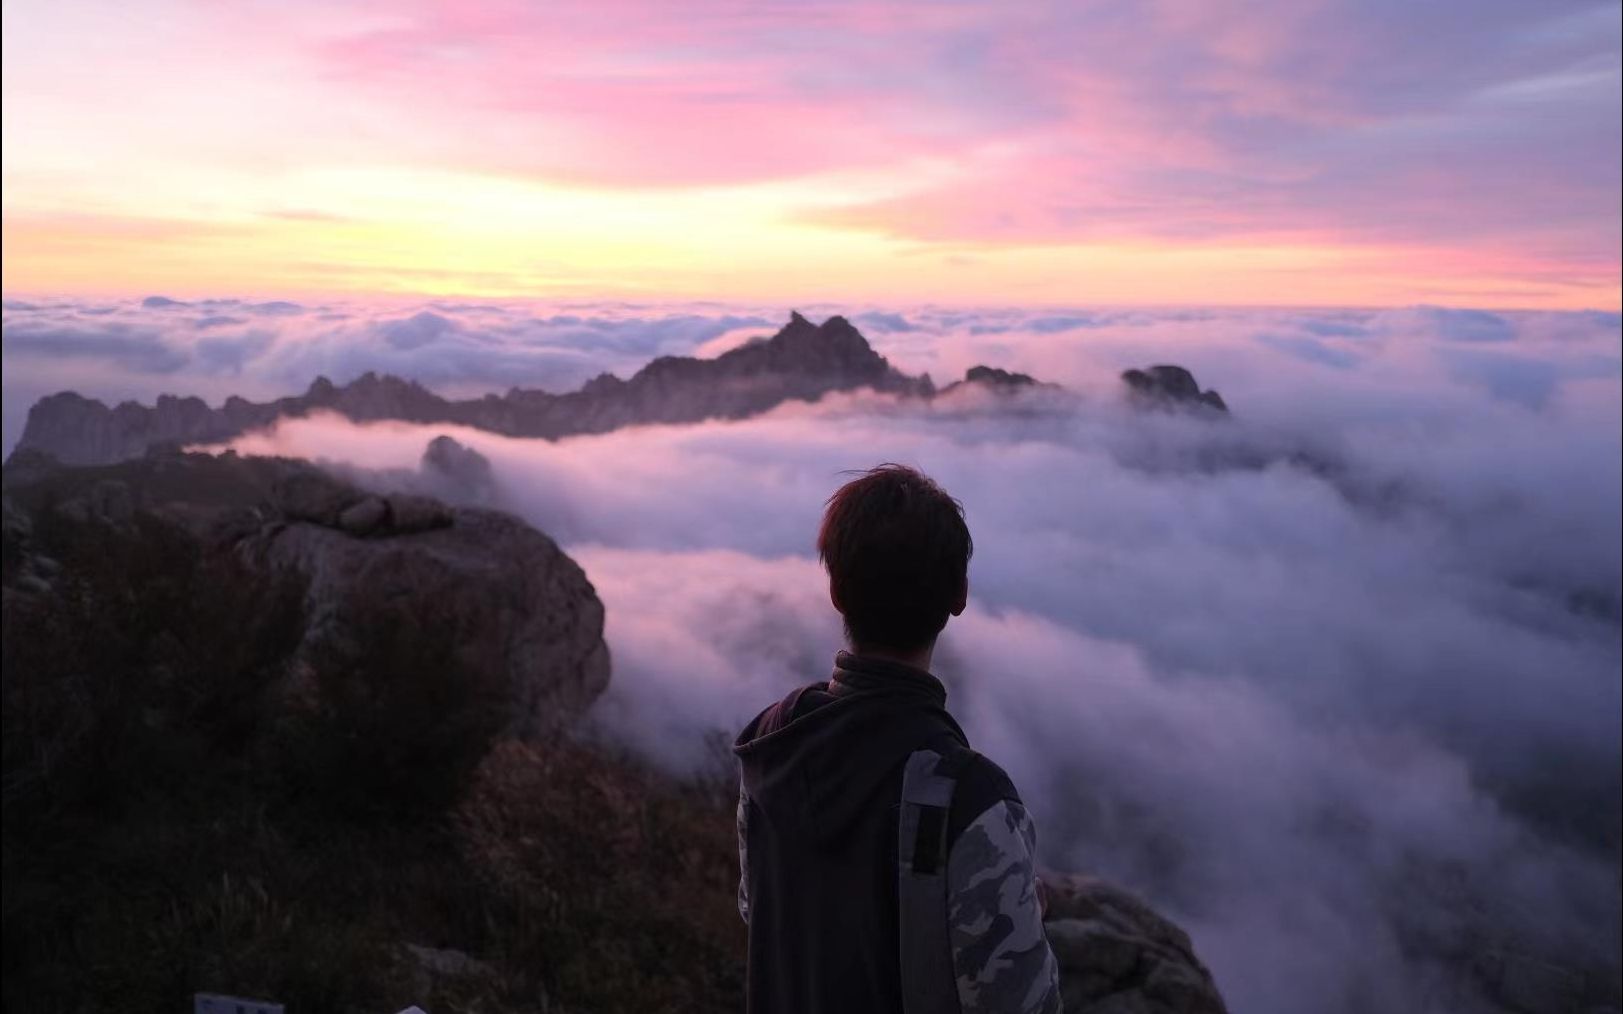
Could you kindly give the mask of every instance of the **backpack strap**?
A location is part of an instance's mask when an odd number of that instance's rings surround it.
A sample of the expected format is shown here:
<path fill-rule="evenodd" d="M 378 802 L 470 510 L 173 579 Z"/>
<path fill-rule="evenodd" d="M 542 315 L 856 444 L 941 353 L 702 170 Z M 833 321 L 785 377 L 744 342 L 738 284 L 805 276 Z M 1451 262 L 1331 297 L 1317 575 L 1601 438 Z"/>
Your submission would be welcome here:
<path fill-rule="evenodd" d="M 910 755 L 904 768 L 898 824 L 898 885 L 901 982 L 904 1014 L 933 1014 L 960 1011 L 949 936 L 946 875 L 948 821 L 959 772 L 972 753 L 961 747 L 947 747 L 945 755 L 932 749 L 919 749 Z"/>

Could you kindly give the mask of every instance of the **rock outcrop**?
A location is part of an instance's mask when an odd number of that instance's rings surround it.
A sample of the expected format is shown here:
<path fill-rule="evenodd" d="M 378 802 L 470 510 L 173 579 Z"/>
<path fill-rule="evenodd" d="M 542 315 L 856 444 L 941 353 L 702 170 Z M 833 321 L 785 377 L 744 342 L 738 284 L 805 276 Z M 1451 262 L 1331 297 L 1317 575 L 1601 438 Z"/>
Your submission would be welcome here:
<path fill-rule="evenodd" d="M 986 384 L 994 387 L 1015 389 L 1032 386 L 1038 383 L 1034 378 L 1027 374 L 1009 371 L 999 368 L 980 365 L 970 368 L 966 373 L 965 382 Z"/>
<path fill-rule="evenodd" d="M 696 422 L 711 418 L 739 418 L 763 412 L 787 400 L 814 400 L 829 392 L 863 388 L 926 397 L 935 391 L 928 377 L 911 377 L 894 369 L 844 317 L 835 316 L 816 326 L 796 312 L 785 327 L 769 339 L 751 342 L 709 360 L 681 357 L 657 357 L 628 380 L 604 373 L 573 393 L 558 394 L 525 388 L 469 400 L 445 400 L 415 382 L 368 373 L 343 387 L 318 377 L 303 394 L 260 404 L 232 396 L 217 410 L 198 398 L 161 397 L 153 407 L 128 402 L 112 407 L 69 391 L 43 398 L 31 408 L 17 449 L 42 451 L 67 464 L 105 464 L 141 456 L 150 448 L 222 442 L 279 420 L 329 411 L 355 421 L 394 420 L 427 424 L 459 424 L 511 436 L 550 438 L 604 432 L 634 424 Z"/>
<path fill-rule="evenodd" d="M 1202 390 L 1191 373 L 1185 368 L 1173 365 L 1156 365 L 1143 370 L 1130 369 L 1122 373 L 1121 378 L 1127 387 L 1130 398 L 1141 407 L 1164 409 L 1188 408 L 1226 413 L 1228 409 L 1222 397 L 1214 390 Z"/>
<path fill-rule="evenodd" d="M 509 436 L 556 439 L 572 435 L 607 432 L 630 425 L 745 418 L 790 400 L 813 401 L 831 392 L 867 389 L 925 399 L 977 390 L 1012 396 L 1031 390 L 1059 390 L 1026 374 L 984 365 L 972 366 L 963 378 L 938 391 L 929 377 L 898 372 L 845 317 L 832 316 L 818 326 L 795 312 L 774 336 L 752 340 L 713 359 L 667 356 L 654 359 L 629 379 L 603 373 L 570 394 L 515 388 L 504 394 L 464 400 L 448 400 L 409 380 L 369 372 L 341 387 L 319 376 L 303 394 L 257 403 L 233 395 L 215 409 L 199 398 L 163 395 L 151 407 L 128 401 L 113 407 L 70 391 L 42 398 L 31 408 L 15 453 L 40 451 L 70 465 L 107 464 L 139 457 L 151 449 L 220 443 L 283 419 L 328 412 L 359 422 L 391 420 L 421 424 L 461 425 Z M 489 462 L 448 436 L 441 436 L 425 452 L 422 471 L 436 494 L 464 504 L 493 500 Z M 1155 366 L 1121 375 L 1135 403 L 1147 407 L 1228 411 L 1217 391 L 1202 391 L 1189 372 L 1178 366 Z"/>
<path fill-rule="evenodd" d="M 959 391 L 975 388 L 988 390 L 1001 394 L 1014 394 L 1026 390 L 1038 388 L 1054 388 L 1058 385 L 1040 383 L 1030 375 L 978 364 L 968 369 L 963 379 L 943 387 L 937 392 L 937 396 L 948 396 Z"/>
<path fill-rule="evenodd" d="M 508 729 L 529 736 L 579 715 L 607 686 L 610 665 L 603 634 L 604 610 L 585 574 L 551 539 L 513 516 L 489 510 L 448 507 L 434 499 L 410 494 L 373 495 L 298 460 L 164 452 L 110 466 L 54 469 L 33 452 L 22 457 L 23 470 L 4 470 L 8 595 L 49 593 L 53 563 L 29 549 L 36 519 L 47 515 L 60 523 L 120 529 L 132 540 L 144 538 L 139 519 L 150 518 L 188 533 L 201 554 L 231 552 L 249 564 L 248 574 L 297 574 L 306 588 L 304 645 L 307 654 L 362 649 L 349 622 L 381 603 L 422 630 L 440 631 L 458 670 L 481 674 L 502 688 Z"/>
<path fill-rule="evenodd" d="M 377 495 L 365 493 L 315 468 L 288 468 L 273 480 L 270 489 L 270 504 L 284 518 L 342 532 L 354 537 L 385 537 L 414 534 L 451 526 L 455 519 L 453 510 L 430 498 L 403 493 Z"/>
<path fill-rule="evenodd" d="M 1045 930 L 1060 967 L 1064 1009 L 1072 1014 L 1226 1014 L 1226 1007 L 1210 973 L 1195 954 L 1187 934 L 1130 893 L 1092 876 L 1046 874 L 1048 905 Z"/>
<path fill-rule="evenodd" d="M 231 429 L 229 408 L 213 410 L 200 398 L 163 395 L 150 407 L 127 401 L 112 408 L 101 402 L 69 391 L 44 397 L 32 406 L 16 451 L 36 450 L 69 464 L 103 464 L 139 457 L 152 447 L 224 440 L 240 431 Z"/>
<path fill-rule="evenodd" d="M 447 499 L 459 502 L 482 503 L 492 498 L 496 485 L 493 469 L 488 459 L 482 454 L 447 435 L 438 435 L 430 441 L 421 458 L 419 471 L 422 478 Z"/>

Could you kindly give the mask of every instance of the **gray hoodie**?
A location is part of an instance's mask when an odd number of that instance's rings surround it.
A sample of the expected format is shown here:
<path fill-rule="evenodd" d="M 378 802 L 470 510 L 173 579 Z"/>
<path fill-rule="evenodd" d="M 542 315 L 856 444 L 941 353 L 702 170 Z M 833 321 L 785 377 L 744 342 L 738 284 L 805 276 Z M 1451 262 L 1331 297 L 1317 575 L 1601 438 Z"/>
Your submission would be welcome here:
<path fill-rule="evenodd" d="M 748 1008 L 754 1012 L 919 1011 L 921 1001 L 903 981 L 898 906 L 898 820 L 903 768 L 915 751 L 928 749 L 952 758 L 958 786 L 945 817 L 945 929 L 951 957 L 940 966 L 955 981 L 932 994 L 956 999 L 961 1014 L 1057 1012 L 1060 1006 L 1056 964 L 1043 932 L 1034 868 L 1035 828 L 1011 782 L 997 765 L 970 750 L 961 728 L 945 710 L 945 689 L 929 672 L 841 652 L 830 680 L 801 688 L 762 712 L 741 732 L 734 747 L 742 768 L 738 819 L 741 868 L 739 910 L 749 925 Z"/>

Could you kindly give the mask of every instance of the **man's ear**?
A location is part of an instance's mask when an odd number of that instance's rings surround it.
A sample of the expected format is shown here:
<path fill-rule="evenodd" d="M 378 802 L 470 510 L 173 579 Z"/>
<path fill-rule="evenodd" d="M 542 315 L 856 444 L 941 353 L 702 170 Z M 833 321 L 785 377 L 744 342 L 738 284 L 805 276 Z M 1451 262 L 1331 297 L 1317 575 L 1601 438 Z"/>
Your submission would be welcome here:
<path fill-rule="evenodd" d="M 958 596 L 951 610 L 951 616 L 957 616 L 961 615 L 967 606 L 968 588 L 968 582 L 966 577 Z"/>
<path fill-rule="evenodd" d="M 830 600 L 835 610 L 843 616 L 845 612 L 840 599 L 838 591 L 835 585 L 831 582 L 829 588 L 829 594 Z"/>

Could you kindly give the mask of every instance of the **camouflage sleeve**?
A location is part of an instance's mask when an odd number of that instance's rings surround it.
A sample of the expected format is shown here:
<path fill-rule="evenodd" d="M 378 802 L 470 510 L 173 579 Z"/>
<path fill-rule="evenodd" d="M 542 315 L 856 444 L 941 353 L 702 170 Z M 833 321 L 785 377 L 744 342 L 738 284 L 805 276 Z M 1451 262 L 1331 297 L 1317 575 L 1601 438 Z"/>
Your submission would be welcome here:
<path fill-rule="evenodd" d="M 962 1014 L 1057 1014 L 1061 1007 L 1057 964 L 1044 934 L 1035 874 L 1035 826 L 1020 803 L 1003 799 L 986 810 L 964 830 L 949 853 L 947 868 L 947 909 L 953 962 Z"/>
<path fill-rule="evenodd" d="M 747 826 L 747 810 L 748 800 L 741 783 L 736 815 L 736 819 L 740 872 L 740 877 L 737 895 L 737 905 L 739 913 L 746 924 L 749 922 Z"/>

